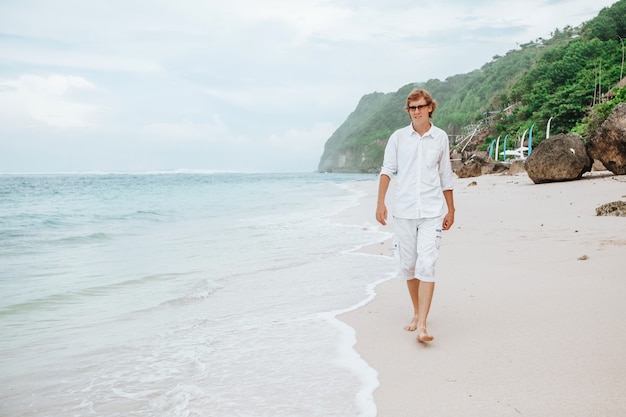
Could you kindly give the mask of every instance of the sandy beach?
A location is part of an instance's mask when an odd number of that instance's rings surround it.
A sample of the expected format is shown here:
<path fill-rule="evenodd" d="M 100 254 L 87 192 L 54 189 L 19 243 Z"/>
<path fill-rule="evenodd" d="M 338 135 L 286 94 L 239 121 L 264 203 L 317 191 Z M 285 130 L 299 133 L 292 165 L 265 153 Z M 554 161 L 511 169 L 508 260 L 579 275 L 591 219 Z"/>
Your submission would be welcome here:
<path fill-rule="evenodd" d="M 437 267 L 437 282 L 428 327 L 435 340 L 429 344 L 417 343 L 414 333 L 402 330 L 413 314 L 405 282 L 395 278 L 376 286 L 376 296 L 369 304 L 339 317 L 356 330 L 356 351 L 378 372 L 379 386 L 373 394 L 379 417 L 564 416 L 626 416 L 626 217 L 596 216 L 596 207 L 606 203 L 626 199 L 626 178 L 604 171 L 591 173 L 576 181 L 535 185 L 524 172 L 516 175 L 491 175 L 455 180 L 456 219 L 452 229 L 444 233 L 440 258 Z M 374 224 L 377 182 L 364 184 L 368 194 L 359 205 L 343 215 L 370 227 Z M 370 255 L 392 256 L 389 240 L 361 249 Z M 393 232 L 393 223 L 379 230 Z"/>

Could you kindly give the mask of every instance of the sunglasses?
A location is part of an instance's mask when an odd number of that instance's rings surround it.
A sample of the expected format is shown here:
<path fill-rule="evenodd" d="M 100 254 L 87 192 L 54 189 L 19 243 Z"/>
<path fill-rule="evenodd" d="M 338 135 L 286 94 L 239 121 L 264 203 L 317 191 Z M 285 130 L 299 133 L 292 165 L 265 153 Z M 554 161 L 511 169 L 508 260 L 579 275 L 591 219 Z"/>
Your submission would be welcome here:
<path fill-rule="evenodd" d="M 408 106 L 408 110 L 411 111 L 419 111 L 426 107 L 430 106 L 430 104 L 422 104 L 424 105 L 412 106 Z"/>

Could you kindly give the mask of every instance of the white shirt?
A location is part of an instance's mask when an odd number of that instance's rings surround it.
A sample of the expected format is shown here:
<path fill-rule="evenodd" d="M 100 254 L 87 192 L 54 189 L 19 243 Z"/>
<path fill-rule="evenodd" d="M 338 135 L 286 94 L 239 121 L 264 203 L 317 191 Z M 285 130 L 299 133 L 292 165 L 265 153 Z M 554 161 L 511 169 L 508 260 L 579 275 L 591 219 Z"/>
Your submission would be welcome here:
<path fill-rule="evenodd" d="M 416 219 L 430 217 L 437 217 L 447 213 L 447 206 L 443 194 L 443 190 L 452 190 L 454 185 L 449 153 L 449 142 L 447 134 L 441 129 L 433 125 L 422 137 L 410 125 L 394 132 L 390 137 L 385 149 L 383 164 L 380 175 L 386 175 L 393 179 L 393 174 L 397 173 L 397 182 L 392 213 L 395 217 L 407 219 Z"/>

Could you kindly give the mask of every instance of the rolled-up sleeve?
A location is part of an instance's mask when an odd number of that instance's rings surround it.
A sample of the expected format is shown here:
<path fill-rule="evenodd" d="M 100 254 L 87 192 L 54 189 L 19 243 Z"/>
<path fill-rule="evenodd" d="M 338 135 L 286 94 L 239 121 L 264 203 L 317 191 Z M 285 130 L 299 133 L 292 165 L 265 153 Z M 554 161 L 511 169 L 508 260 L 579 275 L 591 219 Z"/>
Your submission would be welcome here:
<path fill-rule="evenodd" d="M 393 133 L 390 137 L 386 146 L 384 154 L 383 164 L 381 168 L 380 175 L 386 175 L 391 179 L 396 172 L 397 174 L 398 164 L 398 139 L 397 134 Z"/>
<path fill-rule="evenodd" d="M 454 188 L 453 172 L 451 167 L 450 152 L 449 140 L 448 135 L 444 133 L 443 144 L 444 151 L 439 165 L 439 172 L 442 190 L 443 191 L 449 190 L 453 190 Z"/>

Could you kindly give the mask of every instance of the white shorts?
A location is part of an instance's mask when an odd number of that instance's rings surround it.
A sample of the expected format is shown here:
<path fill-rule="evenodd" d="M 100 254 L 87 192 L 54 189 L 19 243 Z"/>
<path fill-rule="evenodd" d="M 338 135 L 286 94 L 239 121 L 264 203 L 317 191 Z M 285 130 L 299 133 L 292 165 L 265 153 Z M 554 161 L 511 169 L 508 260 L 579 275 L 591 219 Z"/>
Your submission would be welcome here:
<path fill-rule="evenodd" d="M 394 218 L 394 255 L 397 261 L 398 269 L 398 278 L 409 280 L 416 278 L 422 281 L 435 282 L 435 267 L 439 254 L 442 232 L 442 228 L 443 216 L 433 218 L 409 219 Z"/>

